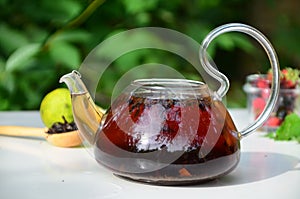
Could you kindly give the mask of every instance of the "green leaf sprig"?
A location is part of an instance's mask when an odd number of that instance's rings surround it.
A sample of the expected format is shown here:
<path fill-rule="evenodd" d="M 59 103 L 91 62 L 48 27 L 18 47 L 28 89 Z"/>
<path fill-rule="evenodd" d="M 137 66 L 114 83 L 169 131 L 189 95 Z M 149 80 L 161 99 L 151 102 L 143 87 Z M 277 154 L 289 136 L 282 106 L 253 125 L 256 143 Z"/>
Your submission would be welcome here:
<path fill-rule="evenodd" d="M 300 142 L 300 117 L 295 113 L 291 113 L 285 117 L 285 119 L 281 126 L 277 129 L 275 133 L 273 133 L 267 134 L 267 136 L 275 140 L 288 141 L 292 140 L 294 141 L 298 141 L 299 144 Z"/>

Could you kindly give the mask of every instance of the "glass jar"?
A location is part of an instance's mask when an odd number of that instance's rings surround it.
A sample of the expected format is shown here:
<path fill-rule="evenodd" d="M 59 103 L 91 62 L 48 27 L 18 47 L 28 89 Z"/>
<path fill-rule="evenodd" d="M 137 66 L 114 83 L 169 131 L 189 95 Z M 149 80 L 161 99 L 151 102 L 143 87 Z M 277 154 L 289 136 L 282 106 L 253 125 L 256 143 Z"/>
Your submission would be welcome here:
<path fill-rule="evenodd" d="M 287 115 L 291 113 L 296 113 L 300 116 L 300 90 L 299 85 L 292 89 L 280 89 L 278 99 L 272 113 L 268 119 L 260 129 L 264 131 L 271 132 L 277 129 L 281 124 L 284 120 Z M 253 74 L 247 76 L 245 84 L 243 88 L 247 95 L 247 108 L 249 112 L 251 120 L 252 121 L 258 117 L 263 109 L 269 98 L 270 89 L 267 85 L 269 84 L 269 80 L 267 79 L 266 75 L 262 74 Z M 266 85 L 258 85 L 258 80 L 260 80 L 260 83 Z"/>

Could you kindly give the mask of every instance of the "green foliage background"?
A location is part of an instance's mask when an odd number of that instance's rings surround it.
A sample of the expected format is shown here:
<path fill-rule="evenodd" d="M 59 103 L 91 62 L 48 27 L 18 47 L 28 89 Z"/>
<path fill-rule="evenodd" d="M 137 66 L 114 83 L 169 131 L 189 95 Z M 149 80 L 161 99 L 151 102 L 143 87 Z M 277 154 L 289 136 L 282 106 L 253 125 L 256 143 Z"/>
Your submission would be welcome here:
<path fill-rule="evenodd" d="M 155 26 L 173 29 L 192 37 L 200 43 L 207 33 L 214 28 L 225 23 L 240 22 L 251 25 L 262 31 L 273 44 L 278 54 L 282 67 L 289 66 L 299 69 L 300 63 L 300 19 L 298 15 L 299 1 L 295 0 L 271 0 L 265 1 L 255 0 L 251 1 L 241 0 L 174 0 L 170 1 L 160 0 L 57 0 L 0 0 L 0 110 L 27 110 L 38 109 L 41 101 L 46 93 L 58 87 L 63 87 L 58 82 L 59 77 L 66 73 L 78 68 L 85 57 L 94 47 L 114 33 L 139 27 Z M 245 35 L 229 33 L 218 37 L 209 49 L 210 54 L 220 70 L 230 78 L 232 86 L 227 98 L 229 107 L 243 107 L 246 103 L 246 96 L 242 89 L 246 74 L 268 71 L 269 66 L 268 61 L 264 52 L 258 44 Z M 187 78 L 198 79 L 191 67 L 178 58 L 164 52 L 150 51 L 144 50 L 139 52 L 130 53 L 117 59 L 108 70 L 96 98 L 102 106 L 107 106 L 112 88 L 120 76 L 132 67 L 139 64 L 163 61 L 183 73 Z"/>

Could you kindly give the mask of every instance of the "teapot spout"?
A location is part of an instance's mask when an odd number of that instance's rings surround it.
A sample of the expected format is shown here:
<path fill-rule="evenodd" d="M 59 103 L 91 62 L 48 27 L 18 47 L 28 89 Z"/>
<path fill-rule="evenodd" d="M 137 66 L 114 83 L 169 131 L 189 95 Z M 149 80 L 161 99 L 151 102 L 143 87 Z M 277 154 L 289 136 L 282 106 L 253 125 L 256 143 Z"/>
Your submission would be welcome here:
<path fill-rule="evenodd" d="M 64 75 L 60 78 L 59 83 L 63 83 L 64 82 L 67 86 L 70 91 L 71 95 L 74 94 L 80 94 L 88 92 L 87 88 L 86 87 L 82 81 L 81 79 L 81 75 L 78 71 L 74 70 L 72 72 Z"/>
<path fill-rule="evenodd" d="M 60 78 L 60 83 L 65 82 L 70 91 L 72 102 L 73 117 L 78 128 L 81 139 L 82 138 L 83 142 L 86 147 L 90 147 L 94 145 L 95 140 L 95 136 L 99 129 L 101 120 L 104 114 L 96 105 L 92 99 L 85 85 L 81 79 L 81 74 L 77 71 L 73 71 L 65 75 Z"/>

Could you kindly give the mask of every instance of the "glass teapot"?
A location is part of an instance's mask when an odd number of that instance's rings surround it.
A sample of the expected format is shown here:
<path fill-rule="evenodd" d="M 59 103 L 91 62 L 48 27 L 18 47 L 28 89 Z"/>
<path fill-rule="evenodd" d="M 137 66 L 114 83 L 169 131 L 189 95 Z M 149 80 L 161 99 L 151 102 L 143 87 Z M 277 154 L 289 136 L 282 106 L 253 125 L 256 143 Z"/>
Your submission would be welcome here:
<path fill-rule="evenodd" d="M 234 23 L 221 26 L 210 32 L 203 41 L 200 50 L 200 61 L 204 70 L 221 84 L 216 92 L 211 91 L 205 83 L 191 80 L 162 78 L 154 79 L 139 79 L 132 82 L 114 101 L 105 114 L 101 112 L 94 103 L 78 72 L 74 71 L 63 76 L 60 81 L 65 82 L 70 90 L 72 98 L 73 114 L 81 136 L 85 143 L 93 148 L 93 155 L 97 162 L 111 170 L 114 174 L 128 179 L 160 185 L 179 185 L 197 183 L 217 178 L 227 174 L 237 166 L 240 158 L 240 140 L 259 127 L 266 121 L 273 108 L 279 92 L 279 66 L 276 54 L 272 46 L 262 33 L 248 25 Z M 220 34 L 232 31 L 243 32 L 255 38 L 264 48 L 270 61 L 273 75 L 271 92 L 268 103 L 261 115 L 251 124 L 243 130 L 238 131 L 230 115 L 222 102 L 222 98 L 229 89 L 229 80 L 213 66 L 206 55 L 206 51 L 211 41 Z"/>

